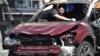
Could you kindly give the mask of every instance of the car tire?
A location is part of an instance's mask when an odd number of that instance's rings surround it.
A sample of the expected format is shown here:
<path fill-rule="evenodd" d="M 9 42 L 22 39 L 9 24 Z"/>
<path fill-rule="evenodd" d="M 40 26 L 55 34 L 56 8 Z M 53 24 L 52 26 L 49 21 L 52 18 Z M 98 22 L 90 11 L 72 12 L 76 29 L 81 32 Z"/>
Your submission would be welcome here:
<path fill-rule="evenodd" d="M 75 56 L 94 56 L 94 51 L 92 46 L 89 42 L 85 41 L 83 41 L 76 50 L 75 52 Z"/>
<path fill-rule="evenodd" d="M 13 48 L 9 49 L 9 51 L 8 56 L 18 56 L 14 53 L 13 52 Z"/>

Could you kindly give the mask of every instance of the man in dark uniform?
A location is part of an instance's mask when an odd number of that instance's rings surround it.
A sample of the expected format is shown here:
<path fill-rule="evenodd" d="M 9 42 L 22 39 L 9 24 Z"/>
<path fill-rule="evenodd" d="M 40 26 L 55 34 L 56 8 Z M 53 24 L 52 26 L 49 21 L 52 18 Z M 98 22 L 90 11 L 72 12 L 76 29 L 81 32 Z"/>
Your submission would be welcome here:
<path fill-rule="evenodd" d="M 42 12 L 39 17 L 39 21 L 51 21 L 64 20 L 71 21 L 75 21 L 75 19 L 70 19 L 63 16 L 63 15 L 65 11 L 64 7 L 63 6 L 59 6 L 58 9 L 53 8 Z"/>

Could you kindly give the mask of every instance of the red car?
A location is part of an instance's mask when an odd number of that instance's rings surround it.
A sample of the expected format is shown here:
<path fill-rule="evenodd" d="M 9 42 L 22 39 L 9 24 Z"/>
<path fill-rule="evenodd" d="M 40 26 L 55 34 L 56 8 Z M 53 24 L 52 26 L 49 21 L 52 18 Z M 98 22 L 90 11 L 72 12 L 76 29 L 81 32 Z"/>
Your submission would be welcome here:
<path fill-rule="evenodd" d="M 29 56 L 61 56 L 93 56 L 99 51 L 98 46 L 100 46 L 99 36 L 100 36 L 99 32 L 100 32 L 99 20 L 100 18 L 100 11 L 99 7 L 97 8 L 94 7 L 94 4 L 98 1 L 86 0 L 56 0 L 48 3 L 35 14 L 35 15 L 28 21 L 32 23 L 24 23 L 19 25 L 15 27 L 10 35 L 10 37 L 5 38 L 5 42 L 4 44 L 11 47 L 9 52 L 9 56 L 24 56 L 22 55 Z M 73 22 L 74 21 L 65 21 L 47 22 L 38 22 L 38 17 L 42 11 L 44 11 L 45 8 L 49 7 L 49 5 L 53 5 L 54 4 L 62 4 L 67 5 L 72 4 L 74 7 L 75 9 L 75 6 L 79 6 L 80 5 L 82 7 L 77 7 L 76 11 L 73 10 L 68 12 L 69 18 L 76 18 L 77 21 Z M 69 9 L 72 9 L 72 7 L 69 7 Z M 97 5 L 99 4 L 98 2 Z"/>

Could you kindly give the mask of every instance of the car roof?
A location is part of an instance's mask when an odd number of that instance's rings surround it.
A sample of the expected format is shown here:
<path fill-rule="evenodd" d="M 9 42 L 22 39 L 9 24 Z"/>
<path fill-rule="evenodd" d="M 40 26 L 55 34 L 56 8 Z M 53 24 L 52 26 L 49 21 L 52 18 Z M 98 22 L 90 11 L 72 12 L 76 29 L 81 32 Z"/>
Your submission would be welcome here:
<path fill-rule="evenodd" d="M 91 3 L 93 1 L 91 0 L 54 0 L 46 4 L 58 4 L 71 3 Z"/>

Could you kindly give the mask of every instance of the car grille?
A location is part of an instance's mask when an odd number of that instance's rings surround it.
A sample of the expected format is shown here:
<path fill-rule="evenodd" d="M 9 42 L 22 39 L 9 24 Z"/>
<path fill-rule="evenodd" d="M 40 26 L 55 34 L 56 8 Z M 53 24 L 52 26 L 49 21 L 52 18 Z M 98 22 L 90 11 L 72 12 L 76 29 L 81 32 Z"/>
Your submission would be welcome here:
<path fill-rule="evenodd" d="M 21 43 L 22 45 L 26 45 L 31 46 L 29 45 L 34 46 L 48 46 L 52 45 L 52 39 L 48 36 L 42 36 L 34 35 L 36 36 L 26 37 L 24 36 L 23 38 L 23 36 L 18 39 Z"/>

